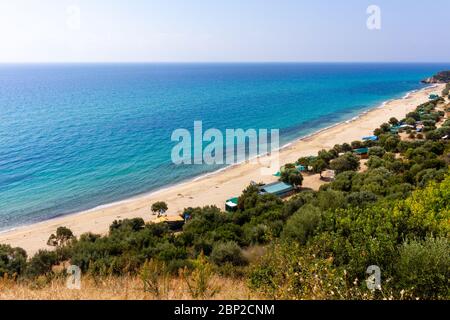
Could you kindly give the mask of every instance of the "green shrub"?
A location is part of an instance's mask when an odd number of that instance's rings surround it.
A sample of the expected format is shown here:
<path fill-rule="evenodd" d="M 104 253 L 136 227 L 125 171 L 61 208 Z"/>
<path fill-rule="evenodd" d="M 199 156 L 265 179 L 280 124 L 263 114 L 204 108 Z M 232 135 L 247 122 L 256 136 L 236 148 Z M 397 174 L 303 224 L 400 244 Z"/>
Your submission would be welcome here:
<path fill-rule="evenodd" d="M 52 272 L 52 267 L 59 263 L 56 252 L 44 250 L 41 250 L 32 257 L 27 266 L 26 273 L 28 277 L 34 278 L 40 275 L 44 275 L 48 274 Z"/>
<path fill-rule="evenodd" d="M 112 225 L 110 227 L 110 231 L 111 233 L 117 231 L 129 231 L 136 232 L 143 229 L 145 225 L 144 219 L 140 218 L 135 218 L 133 219 L 117 220 L 113 221 Z"/>
<path fill-rule="evenodd" d="M 349 194 L 346 198 L 348 205 L 358 207 L 362 207 L 368 205 L 377 201 L 378 199 L 377 195 L 369 191 L 363 191 L 359 192 L 353 192 Z"/>
<path fill-rule="evenodd" d="M 330 165 L 330 168 L 336 172 L 336 174 L 338 174 L 347 171 L 355 171 L 359 169 L 360 165 L 359 158 L 354 155 L 355 154 L 349 153 L 347 153 L 332 161 Z"/>
<path fill-rule="evenodd" d="M 450 243 L 448 239 L 444 238 L 428 238 L 424 241 L 415 241 L 405 242 L 400 248 L 400 255 L 399 260 L 396 266 L 396 285 L 401 290 L 405 290 L 412 298 L 419 297 L 422 299 L 450 299 Z"/>
<path fill-rule="evenodd" d="M 376 146 L 369 149 L 369 156 L 376 156 L 381 158 L 386 152 L 382 147 Z"/>
<path fill-rule="evenodd" d="M 319 299 L 338 299 L 351 298 L 351 294 L 348 294 L 348 286 L 345 279 L 345 272 L 341 269 L 336 269 L 333 265 L 332 259 L 323 259 L 301 247 L 296 243 L 284 243 L 276 243 L 269 248 L 266 253 L 258 263 L 252 265 L 249 275 L 249 285 L 251 289 L 270 299 L 281 300 Z"/>
<path fill-rule="evenodd" d="M 50 246 L 61 247 L 66 245 L 72 240 L 75 238 L 73 232 L 69 229 L 65 227 L 59 227 L 58 229 L 57 227 L 56 235 L 54 234 L 51 235 L 46 243 Z"/>
<path fill-rule="evenodd" d="M 264 244 L 270 241 L 272 237 L 271 235 L 270 228 L 265 224 L 257 224 L 256 226 L 252 224 L 250 224 L 245 228 L 245 232 L 248 242 L 251 244 Z"/>
<path fill-rule="evenodd" d="M 18 248 L 13 248 L 8 245 L 0 244 L 0 277 L 2 277 L 6 274 L 10 276 L 19 275 L 23 273 L 26 267 L 27 255 L 24 249 Z"/>
<path fill-rule="evenodd" d="M 294 167 L 295 168 L 285 168 L 285 169 L 281 174 L 280 181 L 282 181 L 293 186 L 297 187 L 302 185 L 303 181 L 303 177 L 301 173 Z"/>
<path fill-rule="evenodd" d="M 247 262 L 243 255 L 241 250 L 239 246 L 234 242 L 227 242 L 225 243 L 218 243 L 214 245 L 211 255 L 212 262 L 219 266 L 224 264 L 229 263 L 235 266 L 245 265 Z"/>
<path fill-rule="evenodd" d="M 303 207 L 296 212 L 287 222 L 285 226 L 282 234 L 282 238 L 288 241 L 295 241 L 301 244 L 306 244 L 309 238 L 314 235 L 321 221 L 322 217 L 322 212 L 316 207 L 312 205 L 308 204 Z"/>

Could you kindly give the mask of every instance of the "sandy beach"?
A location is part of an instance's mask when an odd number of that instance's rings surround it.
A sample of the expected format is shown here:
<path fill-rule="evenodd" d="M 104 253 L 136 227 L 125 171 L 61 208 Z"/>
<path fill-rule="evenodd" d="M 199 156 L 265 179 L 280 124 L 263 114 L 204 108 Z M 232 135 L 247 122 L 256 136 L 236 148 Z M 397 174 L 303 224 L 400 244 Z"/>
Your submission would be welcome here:
<path fill-rule="evenodd" d="M 65 226 L 71 229 L 77 236 L 87 232 L 103 234 L 107 232 L 110 224 L 115 220 L 120 219 L 140 217 L 147 221 L 154 219 L 150 210 L 151 204 L 157 201 L 164 201 L 168 203 L 170 216 L 181 213 L 184 208 L 211 205 L 215 205 L 223 209 L 225 200 L 241 194 L 242 190 L 252 181 L 268 183 L 276 181 L 276 177 L 269 175 L 262 175 L 261 171 L 262 165 L 257 163 L 245 163 L 227 169 L 220 172 L 171 187 L 161 191 L 79 213 L 73 214 L 4 232 L 0 234 L 0 243 L 24 248 L 31 255 L 40 249 L 49 249 L 46 243 L 50 235 L 60 226 Z M 301 156 L 315 155 L 319 150 L 331 148 L 336 144 L 358 140 L 365 136 L 372 134 L 374 129 L 391 117 L 403 118 L 418 105 L 427 101 L 430 93 L 440 93 L 444 85 L 437 86 L 412 93 L 403 99 L 393 100 L 354 119 L 319 132 L 306 138 L 297 141 L 280 151 L 280 164 L 294 162 Z M 304 187 L 318 189 L 321 183 L 317 176 L 305 176 Z"/>

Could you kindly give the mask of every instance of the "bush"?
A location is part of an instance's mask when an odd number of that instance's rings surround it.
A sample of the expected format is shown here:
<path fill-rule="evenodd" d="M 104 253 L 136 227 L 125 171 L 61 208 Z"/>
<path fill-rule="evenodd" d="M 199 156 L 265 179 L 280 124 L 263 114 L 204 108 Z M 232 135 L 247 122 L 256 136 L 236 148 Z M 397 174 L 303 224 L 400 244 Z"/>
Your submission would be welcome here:
<path fill-rule="evenodd" d="M 249 284 L 250 288 L 270 299 L 279 300 L 324 299 L 340 299 L 351 298 L 347 291 L 349 286 L 345 282 L 343 270 L 334 268 L 332 259 L 323 259 L 296 244 L 288 243 L 284 242 L 275 244 L 268 249 L 266 254 L 257 263 L 253 265 L 249 273 Z"/>
<path fill-rule="evenodd" d="M 415 241 L 405 242 L 400 249 L 400 257 L 396 267 L 397 272 L 396 277 L 397 286 L 411 295 L 411 298 L 419 297 L 423 299 L 450 299 L 450 243 L 448 239 L 442 238 L 436 239 L 432 238 L 428 238 L 424 241 Z"/>
<path fill-rule="evenodd" d="M 219 243 L 214 246 L 211 254 L 211 258 L 212 262 L 219 266 L 229 263 L 235 266 L 241 266 L 246 264 L 247 262 L 243 255 L 241 250 L 239 246 L 234 242 L 229 242 L 225 243 Z"/>
<path fill-rule="evenodd" d="M 72 240 L 75 238 L 73 232 L 69 229 L 65 227 L 59 227 L 58 229 L 57 227 L 56 235 L 54 234 L 51 235 L 46 243 L 50 246 L 61 247 L 66 245 Z"/>
<path fill-rule="evenodd" d="M 301 186 L 303 181 L 303 177 L 301 173 L 294 167 L 295 168 L 286 168 L 281 174 L 280 180 L 286 183 L 296 187 Z"/>
<path fill-rule="evenodd" d="M 30 277 L 34 278 L 38 276 L 48 274 L 52 272 L 52 267 L 58 264 L 58 261 L 56 252 L 44 250 L 41 250 L 32 257 L 27 266 L 26 274 Z"/>
<path fill-rule="evenodd" d="M 363 142 L 359 141 L 353 141 L 351 144 L 352 148 L 354 149 L 358 149 L 363 147 Z"/>
<path fill-rule="evenodd" d="M 303 158 L 299 158 L 297 162 L 298 165 L 301 165 L 307 168 L 308 167 L 312 164 L 310 163 L 314 160 L 310 157 L 301 157 Z"/>
<path fill-rule="evenodd" d="M 385 150 L 391 152 L 395 152 L 397 151 L 397 147 L 400 141 L 400 138 L 396 135 L 390 135 L 383 141 L 381 141 L 383 146 Z"/>
<path fill-rule="evenodd" d="M 376 202 L 378 199 L 377 195 L 371 192 L 367 191 L 363 191 L 359 192 L 353 192 L 348 195 L 346 199 L 348 204 L 352 206 L 358 207 L 362 207 L 368 204 Z"/>
<path fill-rule="evenodd" d="M 388 123 L 383 123 L 380 127 L 381 131 L 386 133 L 387 131 L 388 133 L 391 127 Z"/>
<path fill-rule="evenodd" d="M 249 224 L 246 229 L 245 233 L 248 241 L 251 244 L 264 244 L 271 240 L 271 234 L 270 229 L 267 225 L 263 224 L 259 224 L 255 226 L 250 224 Z"/>
<path fill-rule="evenodd" d="M 322 174 L 322 173 L 328 166 L 326 162 L 322 159 L 315 159 L 311 164 L 313 168 L 313 172 L 316 173 Z"/>
<path fill-rule="evenodd" d="M 333 153 L 325 150 L 321 150 L 318 154 L 318 159 L 321 159 L 327 163 L 327 164 L 330 163 L 331 160 L 335 159 L 336 155 Z"/>
<path fill-rule="evenodd" d="M 430 169 L 426 169 L 422 171 L 419 172 L 416 176 L 417 185 L 420 187 L 425 187 L 429 182 L 434 181 L 438 182 L 442 181 L 445 177 L 445 170 L 438 170 L 434 168 Z"/>
<path fill-rule="evenodd" d="M 181 274 L 188 288 L 190 294 L 193 299 L 209 299 L 213 298 L 216 294 L 220 292 L 220 288 L 213 284 L 212 285 L 213 277 L 213 267 L 202 253 L 199 256 L 193 263 L 194 270 L 190 270 L 189 268 L 185 268 Z"/>
<path fill-rule="evenodd" d="M 333 170 L 338 174 L 347 171 L 354 171 L 358 170 L 360 165 L 359 158 L 354 155 L 351 153 L 345 153 L 347 154 L 343 155 L 331 162 L 330 166 L 332 170 Z"/>
<path fill-rule="evenodd" d="M 393 117 L 391 119 L 390 117 L 389 124 L 390 124 L 394 126 L 399 124 L 399 122 L 397 118 Z"/>
<path fill-rule="evenodd" d="M 314 235 L 317 228 L 321 221 L 322 217 L 322 212 L 316 207 L 310 204 L 303 207 L 288 220 L 285 226 L 282 234 L 282 238 L 289 241 L 295 241 L 301 244 L 305 244 L 310 237 Z"/>
<path fill-rule="evenodd" d="M 338 174 L 335 179 L 330 185 L 333 190 L 346 192 L 351 191 L 353 178 L 357 175 L 357 173 L 353 171 L 349 171 Z"/>
<path fill-rule="evenodd" d="M 369 156 L 376 156 L 381 158 L 386 152 L 382 147 L 376 146 L 371 148 L 370 148 L 369 152 Z"/>
<path fill-rule="evenodd" d="M 0 244 L 0 277 L 4 277 L 5 273 L 10 276 L 22 274 L 26 267 L 27 254 L 24 249 L 18 248 L 12 248 L 12 246 Z"/>
<path fill-rule="evenodd" d="M 112 225 L 110 227 L 110 231 L 111 233 L 115 231 L 127 231 L 136 232 L 140 230 L 142 230 L 145 225 L 145 221 L 141 218 L 135 218 L 133 219 L 117 220 L 113 221 Z"/>
<path fill-rule="evenodd" d="M 162 201 L 158 202 L 157 202 L 152 205 L 151 208 L 152 213 L 155 215 L 161 216 L 161 215 L 165 214 L 168 209 L 168 205 L 164 202 L 160 202 Z"/>

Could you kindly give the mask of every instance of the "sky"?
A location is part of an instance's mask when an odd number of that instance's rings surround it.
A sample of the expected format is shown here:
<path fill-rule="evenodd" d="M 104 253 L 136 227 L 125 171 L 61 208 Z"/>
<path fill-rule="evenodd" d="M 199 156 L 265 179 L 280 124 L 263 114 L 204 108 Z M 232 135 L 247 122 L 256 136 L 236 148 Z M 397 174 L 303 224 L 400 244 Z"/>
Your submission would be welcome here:
<path fill-rule="evenodd" d="M 0 0 L 0 63 L 35 62 L 292 62 L 365 62 L 369 61 L 390 62 L 450 62 L 449 24 L 450 0 L 370 0 L 313 0 L 309 1 L 301 0 Z M 376 5 L 380 14 L 366 11 L 370 5 Z M 368 28 L 367 19 L 378 24 L 379 28 Z"/>

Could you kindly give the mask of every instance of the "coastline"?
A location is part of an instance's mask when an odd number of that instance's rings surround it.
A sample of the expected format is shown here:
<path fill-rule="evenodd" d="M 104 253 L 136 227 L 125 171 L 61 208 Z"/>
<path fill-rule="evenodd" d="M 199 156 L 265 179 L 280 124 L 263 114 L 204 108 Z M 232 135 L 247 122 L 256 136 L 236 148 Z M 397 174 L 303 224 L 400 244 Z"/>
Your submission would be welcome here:
<path fill-rule="evenodd" d="M 11 229 L 0 232 L 0 242 L 24 248 L 30 256 L 40 249 L 48 249 L 46 243 L 50 234 L 55 232 L 56 228 L 60 226 L 66 226 L 73 230 L 77 236 L 86 232 L 103 233 L 107 232 L 110 224 L 117 219 L 141 217 L 150 222 L 153 218 L 150 212 L 150 204 L 156 201 L 166 201 L 169 206 L 169 214 L 174 215 L 179 214 L 184 208 L 208 205 L 215 205 L 222 208 L 226 199 L 239 195 L 246 186 L 252 181 L 269 183 L 278 179 L 272 176 L 262 176 L 260 170 L 263 166 L 258 163 L 243 162 L 222 168 L 161 189 L 120 201 L 99 206 L 90 210 L 64 215 L 53 219 Z M 433 85 L 425 88 L 408 92 L 403 98 L 387 101 L 378 106 L 362 112 L 351 119 L 342 121 L 294 140 L 279 148 L 280 165 L 297 160 L 301 156 L 311 155 L 324 148 L 331 148 L 334 144 L 359 140 L 364 136 L 371 134 L 375 128 L 392 117 L 402 118 L 419 104 L 428 101 L 428 95 L 434 91 L 441 91 L 444 85 Z M 317 182 L 307 176 L 305 180 L 305 187 L 317 188 Z"/>

